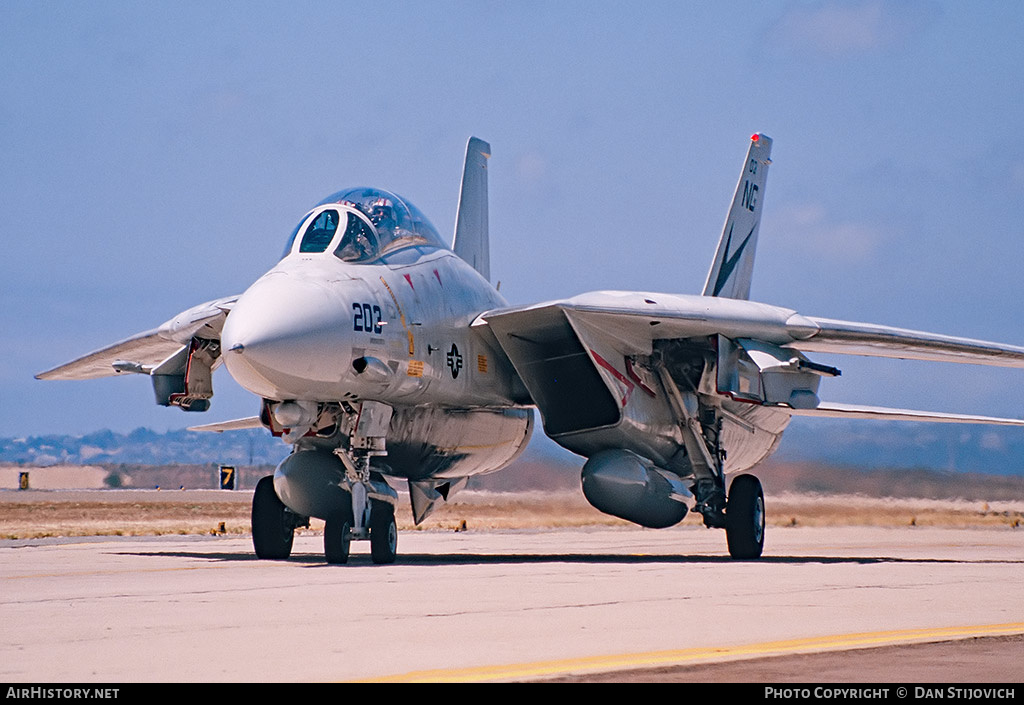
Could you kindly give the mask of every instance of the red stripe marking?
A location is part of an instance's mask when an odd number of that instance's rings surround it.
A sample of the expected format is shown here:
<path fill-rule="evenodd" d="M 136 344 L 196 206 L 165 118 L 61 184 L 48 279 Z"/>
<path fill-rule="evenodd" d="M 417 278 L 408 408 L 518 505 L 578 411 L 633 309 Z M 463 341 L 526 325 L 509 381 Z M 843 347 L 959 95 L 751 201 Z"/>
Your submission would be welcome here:
<path fill-rule="evenodd" d="M 627 390 L 621 402 L 621 406 L 625 407 L 632 392 L 635 386 L 633 382 L 627 378 L 602 357 L 592 349 L 590 351 L 595 361 L 602 367 L 611 373 L 615 378 L 626 386 Z"/>

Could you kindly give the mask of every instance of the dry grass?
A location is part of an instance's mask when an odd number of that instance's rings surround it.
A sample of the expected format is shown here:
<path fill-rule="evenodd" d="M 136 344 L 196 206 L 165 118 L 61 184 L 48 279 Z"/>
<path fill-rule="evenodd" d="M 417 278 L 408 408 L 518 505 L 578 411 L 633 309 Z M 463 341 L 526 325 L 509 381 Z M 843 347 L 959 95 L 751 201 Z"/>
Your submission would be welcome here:
<path fill-rule="evenodd" d="M 192 503 L 173 502 L 37 501 L 25 502 L 10 501 L 0 504 L 0 538 L 38 538 L 58 536 L 153 535 L 174 534 L 249 533 L 249 504 L 212 502 Z"/>
<path fill-rule="evenodd" d="M 21 501 L 17 493 L 5 493 L 0 504 L 0 539 L 19 539 L 58 536 L 198 534 L 248 534 L 250 506 L 244 493 L 232 494 L 221 501 L 206 499 L 190 502 L 188 494 L 123 501 L 107 501 L 102 492 L 96 499 L 60 501 L 38 496 L 29 501 Z M 1024 502 L 991 502 L 955 500 L 891 499 L 848 496 L 783 493 L 777 496 L 769 495 L 766 505 L 769 523 L 774 526 L 936 526 L 962 528 L 1016 528 L 1024 524 Z M 630 525 L 626 522 L 603 514 L 590 506 L 579 492 L 543 492 L 497 493 L 465 491 L 440 508 L 419 527 L 413 525 L 407 501 L 398 510 L 400 530 L 467 530 Z M 690 514 L 683 524 L 700 524 L 701 517 Z M 310 531 L 322 531 L 323 521 L 312 520 Z"/>
<path fill-rule="evenodd" d="M 984 501 L 889 498 L 879 498 L 854 495 L 822 495 L 785 493 L 775 497 L 769 496 L 766 500 L 766 510 L 770 525 L 778 526 L 878 526 L 882 527 L 927 526 L 952 528 L 1021 527 L 1024 523 L 1024 501 Z"/>

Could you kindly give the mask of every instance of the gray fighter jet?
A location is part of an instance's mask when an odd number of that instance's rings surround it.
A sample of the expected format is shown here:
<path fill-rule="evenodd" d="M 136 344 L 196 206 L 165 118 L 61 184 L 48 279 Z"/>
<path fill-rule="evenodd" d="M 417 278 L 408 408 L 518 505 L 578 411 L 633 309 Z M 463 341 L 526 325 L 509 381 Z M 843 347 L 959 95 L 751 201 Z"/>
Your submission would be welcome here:
<path fill-rule="evenodd" d="M 824 403 L 818 397 L 819 382 L 841 371 L 810 360 L 804 353 L 822 352 L 1024 367 L 1024 348 L 883 326 L 810 317 L 789 309 L 748 301 L 772 141 L 757 133 L 751 139 L 722 235 L 701 296 L 603 290 L 560 301 L 510 307 L 490 282 L 487 179 L 488 143 L 469 139 L 452 247 L 408 199 L 376 188 L 351 188 L 330 195 L 301 218 L 279 262 L 242 294 L 201 304 L 150 330 L 38 375 L 39 379 L 83 379 L 135 372 L 150 376 L 158 403 L 192 411 L 207 411 L 213 394 L 211 372 L 222 363 L 239 383 L 262 400 L 258 417 L 196 427 L 210 432 L 261 426 L 293 445 L 293 452 L 253 492 L 252 525 L 254 548 L 260 558 L 288 558 L 295 529 L 314 517 L 325 519 L 324 550 L 329 563 L 346 563 L 352 539 L 369 539 L 374 562 L 393 562 L 397 547 L 394 482 L 407 482 L 414 520 L 418 523 L 474 475 L 499 470 L 518 456 L 530 437 L 537 408 L 546 434 L 584 459 L 581 488 L 597 509 L 650 528 L 673 526 L 692 510 L 709 526 L 725 528 L 730 556 L 748 560 L 762 554 L 765 520 L 762 485 L 749 471 L 772 452 L 793 415 L 1024 425 L 1022 420 Z"/>

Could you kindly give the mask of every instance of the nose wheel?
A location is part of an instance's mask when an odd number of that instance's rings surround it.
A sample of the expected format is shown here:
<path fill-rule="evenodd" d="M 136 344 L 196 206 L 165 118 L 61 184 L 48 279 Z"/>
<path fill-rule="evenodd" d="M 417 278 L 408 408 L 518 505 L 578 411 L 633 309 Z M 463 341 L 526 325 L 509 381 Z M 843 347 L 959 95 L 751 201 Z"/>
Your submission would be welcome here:
<path fill-rule="evenodd" d="M 331 564 L 342 564 L 347 563 L 350 552 L 353 525 L 352 510 L 342 510 L 336 516 L 326 520 L 324 535 L 324 551 L 327 562 Z"/>
<path fill-rule="evenodd" d="M 374 502 L 371 510 L 370 529 L 371 557 L 375 564 L 389 564 L 395 561 L 397 553 L 398 530 L 394 515 L 394 507 L 389 504 L 381 502 Z"/>
<path fill-rule="evenodd" d="M 730 556 L 735 559 L 747 560 L 761 558 L 764 543 L 765 517 L 763 493 L 761 484 L 755 476 L 744 474 L 735 478 L 731 485 L 726 506 L 726 526 L 727 540 Z"/>
<path fill-rule="evenodd" d="M 327 562 L 331 564 L 344 564 L 348 561 L 352 540 L 369 538 L 372 561 L 377 564 L 389 564 L 395 561 L 397 554 L 398 531 L 392 504 L 382 501 L 369 501 L 370 515 L 368 525 L 363 527 L 357 526 L 353 513 L 348 507 L 326 521 L 324 533 L 324 551 Z"/>

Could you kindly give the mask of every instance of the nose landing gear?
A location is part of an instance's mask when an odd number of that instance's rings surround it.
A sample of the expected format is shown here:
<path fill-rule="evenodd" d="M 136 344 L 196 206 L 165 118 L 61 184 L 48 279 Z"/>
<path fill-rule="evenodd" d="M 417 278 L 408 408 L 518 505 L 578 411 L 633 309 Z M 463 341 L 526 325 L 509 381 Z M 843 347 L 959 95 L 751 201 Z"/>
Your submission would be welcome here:
<path fill-rule="evenodd" d="M 369 539 L 371 546 L 371 556 L 374 563 L 386 564 L 395 562 L 397 549 L 397 525 L 393 516 L 397 494 L 383 479 L 380 475 L 372 472 L 370 462 L 371 456 L 385 454 L 383 434 L 361 436 L 359 442 L 353 442 L 348 450 L 340 449 L 334 450 L 345 468 L 345 477 L 342 486 L 351 498 L 351 505 L 340 510 L 336 516 L 328 518 L 324 536 L 325 555 L 329 563 L 347 563 L 351 541 Z M 385 416 L 390 420 L 390 407 Z"/>
<path fill-rule="evenodd" d="M 386 501 L 369 501 L 369 526 L 357 526 L 350 511 L 341 511 L 339 515 L 327 520 L 324 535 L 324 551 L 327 562 L 331 564 L 343 564 L 348 562 L 352 540 L 369 538 L 372 561 L 377 564 L 388 564 L 396 561 L 398 532 L 394 514 L 394 507 Z"/>

